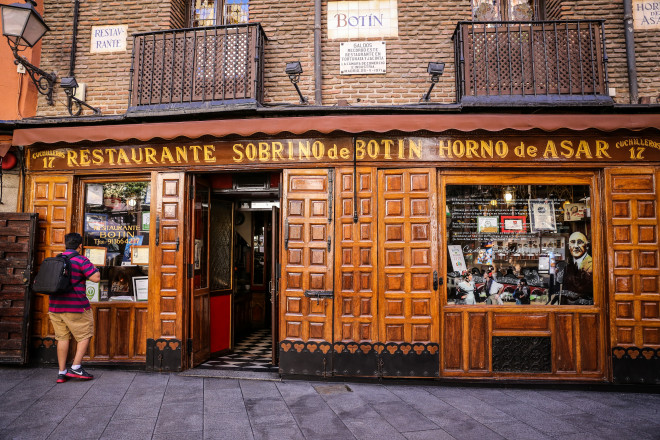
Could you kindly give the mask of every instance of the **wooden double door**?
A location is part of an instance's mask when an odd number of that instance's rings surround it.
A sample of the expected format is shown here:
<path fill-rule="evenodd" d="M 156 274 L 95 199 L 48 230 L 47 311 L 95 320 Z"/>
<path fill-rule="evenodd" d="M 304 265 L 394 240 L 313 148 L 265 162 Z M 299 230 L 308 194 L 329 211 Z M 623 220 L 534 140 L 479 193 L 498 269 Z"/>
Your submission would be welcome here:
<path fill-rule="evenodd" d="M 385 169 L 359 167 L 334 169 L 288 170 L 284 171 L 282 271 L 280 311 L 280 370 L 288 374 L 434 377 L 438 375 L 440 327 L 439 315 L 440 271 L 438 233 L 437 171 L 433 168 Z"/>

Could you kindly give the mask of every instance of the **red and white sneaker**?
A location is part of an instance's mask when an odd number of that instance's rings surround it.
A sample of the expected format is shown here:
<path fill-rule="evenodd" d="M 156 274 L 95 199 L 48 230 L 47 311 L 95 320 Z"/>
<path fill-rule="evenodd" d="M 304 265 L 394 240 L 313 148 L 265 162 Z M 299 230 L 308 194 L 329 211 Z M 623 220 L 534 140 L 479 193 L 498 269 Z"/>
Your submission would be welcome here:
<path fill-rule="evenodd" d="M 94 378 L 94 376 L 85 371 L 82 367 L 75 369 L 69 367 L 66 374 L 66 377 L 86 380 L 90 380 Z"/>

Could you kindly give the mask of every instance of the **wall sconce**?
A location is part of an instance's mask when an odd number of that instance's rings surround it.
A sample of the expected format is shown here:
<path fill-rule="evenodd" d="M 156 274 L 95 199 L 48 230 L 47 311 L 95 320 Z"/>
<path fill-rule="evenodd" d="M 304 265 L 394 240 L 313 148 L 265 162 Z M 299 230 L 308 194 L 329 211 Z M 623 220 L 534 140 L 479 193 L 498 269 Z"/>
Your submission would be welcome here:
<path fill-rule="evenodd" d="M 444 63 L 428 62 L 427 72 L 431 75 L 431 84 L 429 89 L 425 95 L 420 99 L 428 103 L 430 96 L 431 92 L 436 84 L 439 80 L 439 77 L 443 74 L 445 65 Z"/>
<path fill-rule="evenodd" d="M 67 97 L 67 107 L 68 111 L 71 116 L 79 116 L 82 112 L 83 106 L 88 108 L 94 111 L 94 114 L 98 115 L 102 113 L 100 110 L 91 106 L 84 101 L 79 99 L 75 95 L 77 87 L 78 89 L 78 84 L 75 77 L 65 77 L 61 79 L 61 86 L 65 93 Z M 76 109 L 74 112 L 74 105 Z"/>
<path fill-rule="evenodd" d="M 298 82 L 302 73 L 303 73 L 302 67 L 300 61 L 290 62 L 286 64 L 285 72 L 288 75 L 291 82 L 294 86 L 300 98 L 300 104 L 307 104 L 307 99 L 303 97 L 298 85 Z"/>
<path fill-rule="evenodd" d="M 8 43 L 15 59 L 15 64 L 24 66 L 32 81 L 40 93 L 46 96 L 49 105 L 54 105 L 52 96 L 54 84 L 57 77 L 55 73 L 48 73 L 33 65 L 17 53 L 28 47 L 33 47 L 49 29 L 40 15 L 35 9 L 36 3 L 32 0 L 26 0 L 26 4 L 15 3 L 8 5 L 0 5 L 0 13 L 2 17 L 3 35 L 7 37 Z"/>

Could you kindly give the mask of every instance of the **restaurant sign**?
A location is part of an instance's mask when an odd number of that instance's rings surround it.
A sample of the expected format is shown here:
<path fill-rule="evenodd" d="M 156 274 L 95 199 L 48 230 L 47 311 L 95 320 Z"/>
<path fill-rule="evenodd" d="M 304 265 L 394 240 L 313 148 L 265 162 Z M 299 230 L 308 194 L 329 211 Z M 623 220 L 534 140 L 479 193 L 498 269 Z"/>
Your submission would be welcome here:
<path fill-rule="evenodd" d="M 361 162 L 474 162 L 500 163 L 515 162 L 576 163 L 627 162 L 639 163 L 660 161 L 660 139 L 641 136 L 621 137 L 584 138 L 565 136 L 519 136 L 475 138 L 469 137 L 362 137 L 354 139 L 349 137 L 318 139 L 244 140 L 203 143 L 193 145 L 176 143 L 105 147 L 31 148 L 28 157 L 28 169 L 35 170 L 166 167 L 190 166 L 287 164 Z"/>

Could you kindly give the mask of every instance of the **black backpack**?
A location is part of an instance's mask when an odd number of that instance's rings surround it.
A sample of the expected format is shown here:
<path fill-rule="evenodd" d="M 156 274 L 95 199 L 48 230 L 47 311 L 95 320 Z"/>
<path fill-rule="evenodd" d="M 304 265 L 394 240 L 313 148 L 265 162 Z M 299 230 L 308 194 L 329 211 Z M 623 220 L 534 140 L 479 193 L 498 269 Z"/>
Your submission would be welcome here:
<path fill-rule="evenodd" d="M 49 295 L 60 295 L 65 294 L 71 291 L 73 286 L 71 278 L 71 264 L 70 259 L 80 254 L 74 253 L 69 255 L 60 254 L 54 257 L 45 258 L 34 280 L 32 287 L 33 292 Z"/>

